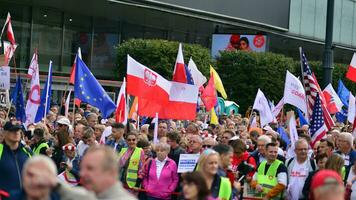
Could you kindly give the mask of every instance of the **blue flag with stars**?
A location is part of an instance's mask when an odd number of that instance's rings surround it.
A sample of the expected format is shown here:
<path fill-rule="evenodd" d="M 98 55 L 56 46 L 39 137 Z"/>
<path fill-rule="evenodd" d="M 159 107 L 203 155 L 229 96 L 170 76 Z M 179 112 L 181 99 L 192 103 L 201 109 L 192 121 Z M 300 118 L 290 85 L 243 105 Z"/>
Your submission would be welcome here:
<path fill-rule="evenodd" d="M 45 112 L 47 115 L 49 111 L 51 104 L 50 106 L 52 91 L 52 61 L 50 61 L 49 65 L 49 69 L 47 78 L 44 89 L 42 90 L 41 99 L 40 105 L 37 111 L 37 113 L 35 119 L 35 123 L 39 122 L 40 121 L 44 118 L 45 118 Z M 46 113 L 45 111 L 46 109 Z"/>
<path fill-rule="evenodd" d="M 307 125 L 308 125 L 308 122 L 305 118 L 302 112 L 299 108 L 296 108 L 298 114 L 300 125 L 300 126 Z"/>
<path fill-rule="evenodd" d="M 348 104 L 350 92 L 346 87 L 342 81 L 342 80 L 339 79 L 338 84 L 338 88 L 337 93 L 340 99 L 344 105 L 344 106 L 348 107 Z"/>
<path fill-rule="evenodd" d="M 16 114 L 15 112 L 16 118 L 16 119 L 22 122 L 25 122 L 26 118 L 24 102 L 23 94 L 22 89 L 22 81 L 20 77 L 18 75 L 15 88 L 11 95 L 11 100 L 13 105 L 14 104 L 16 108 Z"/>
<path fill-rule="evenodd" d="M 107 94 L 103 88 L 78 55 L 76 60 L 74 93 L 75 98 L 77 98 L 84 102 L 96 107 L 101 111 L 103 118 L 107 118 L 116 110 L 116 106 L 112 100 Z"/>

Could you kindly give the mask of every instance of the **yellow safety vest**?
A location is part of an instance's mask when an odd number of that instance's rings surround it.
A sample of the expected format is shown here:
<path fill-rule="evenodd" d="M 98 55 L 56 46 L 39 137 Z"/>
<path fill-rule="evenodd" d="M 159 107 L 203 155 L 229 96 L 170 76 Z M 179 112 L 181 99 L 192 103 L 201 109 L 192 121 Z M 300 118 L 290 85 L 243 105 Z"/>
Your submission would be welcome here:
<path fill-rule="evenodd" d="M 22 147 L 21 149 L 30 159 L 31 157 L 32 156 L 30 152 L 29 153 L 25 147 Z M 4 145 L 2 144 L 0 144 L 0 161 L 2 156 Z"/>
<path fill-rule="evenodd" d="M 138 178 L 138 172 L 141 155 L 142 148 L 139 148 L 137 146 L 129 159 L 129 163 L 127 169 L 126 178 L 126 182 L 129 187 L 130 188 L 131 188 L 135 187 L 137 178 Z M 119 154 L 120 156 L 120 157 L 126 153 L 128 149 L 129 148 L 122 148 Z"/>
<path fill-rule="evenodd" d="M 267 171 L 266 175 L 265 173 L 265 169 L 267 162 L 268 161 L 263 161 L 260 165 L 257 171 L 257 183 L 263 187 L 263 194 L 267 194 L 270 190 L 278 184 L 277 174 L 277 170 L 280 164 L 282 164 L 282 162 L 278 160 L 275 160 L 271 165 Z"/>
<path fill-rule="evenodd" d="M 33 152 L 35 155 L 39 155 L 42 148 L 49 148 L 49 145 L 48 144 L 44 142 L 45 143 L 40 143 L 42 144 L 38 145 L 37 149 L 36 146 L 33 150 Z"/>
<path fill-rule="evenodd" d="M 232 190 L 231 184 L 229 179 L 225 177 L 220 177 L 221 179 L 219 191 L 219 195 L 218 196 L 220 200 L 229 200 L 231 196 Z"/>

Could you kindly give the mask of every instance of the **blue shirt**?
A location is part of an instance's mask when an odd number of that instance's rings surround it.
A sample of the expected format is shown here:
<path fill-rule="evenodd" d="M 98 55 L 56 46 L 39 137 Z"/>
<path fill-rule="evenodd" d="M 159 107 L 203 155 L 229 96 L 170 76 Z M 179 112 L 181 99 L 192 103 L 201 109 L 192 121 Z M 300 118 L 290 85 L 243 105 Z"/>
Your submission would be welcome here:
<path fill-rule="evenodd" d="M 118 152 L 120 152 L 122 148 L 127 148 L 128 146 L 126 142 L 122 137 L 116 145 L 116 140 L 112 139 L 106 142 L 106 145 L 111 146 L 113 148 L 115 148 L 116 152 L 120 153 Z"/>

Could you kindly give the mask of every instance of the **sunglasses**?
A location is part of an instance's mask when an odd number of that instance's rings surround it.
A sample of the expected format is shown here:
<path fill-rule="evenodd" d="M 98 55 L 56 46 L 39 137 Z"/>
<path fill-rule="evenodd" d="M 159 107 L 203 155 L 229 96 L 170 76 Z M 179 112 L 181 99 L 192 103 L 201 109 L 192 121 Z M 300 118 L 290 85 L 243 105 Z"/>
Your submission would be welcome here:
<path fill-rule="evenodd" d="M 131 141 L 133 142 L 137 140 L 135 139 L 127 139 L 128 142 L 132 142 Z"/>
<path fill-rule="evenodd" d="M 211 145 L 202 145 L 203 148 L 211 148 L 213 146 Z"/>

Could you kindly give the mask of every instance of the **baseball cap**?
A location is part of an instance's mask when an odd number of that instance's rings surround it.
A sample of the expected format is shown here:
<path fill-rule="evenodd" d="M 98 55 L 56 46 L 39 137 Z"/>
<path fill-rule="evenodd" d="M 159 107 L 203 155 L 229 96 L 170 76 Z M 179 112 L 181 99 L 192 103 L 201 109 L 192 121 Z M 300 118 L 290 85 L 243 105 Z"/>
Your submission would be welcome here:
<path fill-rule="evenodd" d="M 341 176 L 336 172 L 332 170 L 322 170 L 318 172 L 317 172 L 312 179 L 311 188 L 311 190 L 313 190 L 321 186 L 327 185 L 330 184 L 340 185 L 343 186 L 343 182 Z"/>
<path fill-rule="evenodd" d="M 16 131 L 22 129 L 22 126 L 18 124 L 14 124 L 10 121 L 8 121 L 8 123 L 7 121 L 3 127 L 4 130 L 7 131 Z"/>
<path fill-rule="evenodd" d="M 60 124 L 70 126 L 70 122 L 68 118 L 64 117 L 60 118 L 57 122 L 57 124 Z"/>

